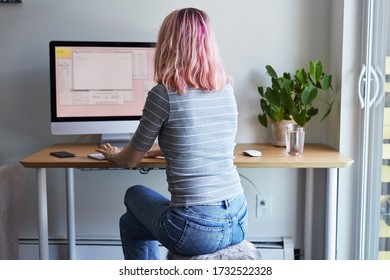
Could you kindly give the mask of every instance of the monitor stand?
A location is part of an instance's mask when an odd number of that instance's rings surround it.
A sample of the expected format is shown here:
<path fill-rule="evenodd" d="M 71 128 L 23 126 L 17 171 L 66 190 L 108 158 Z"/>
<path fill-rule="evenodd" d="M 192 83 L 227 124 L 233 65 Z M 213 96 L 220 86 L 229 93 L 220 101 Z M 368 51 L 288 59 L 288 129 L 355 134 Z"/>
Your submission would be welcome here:
<path fill-rule="evenodd" d="M 128 145 L 130 142 L 133 135 L 133 133 L 126 133 L 122 134 L 102 134 L 100 144 L 104 144 L 109 143 L 113 146 L 116 146 L 122 148 Z"/>

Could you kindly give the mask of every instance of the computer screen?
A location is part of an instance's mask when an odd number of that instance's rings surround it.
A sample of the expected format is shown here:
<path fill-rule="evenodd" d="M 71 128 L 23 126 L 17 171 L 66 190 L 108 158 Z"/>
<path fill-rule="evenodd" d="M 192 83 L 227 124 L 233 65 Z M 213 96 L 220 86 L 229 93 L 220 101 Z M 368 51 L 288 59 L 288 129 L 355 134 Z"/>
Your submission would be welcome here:
<path fill-rule="evenodd" d="M 154 79 L 154 63 L 155 43 L 146 42 L 103 42 L 71 41 L 51 41 L 49 45 L 50 51 L 51 116 L 51 131 L 53 135 L 82 134 L 100 134 L 108 139 L 103 141 L 114 141 L 121 138 L 128 138 L 137 128 L 143 109 L 147 93 L 155 84 Z"/>

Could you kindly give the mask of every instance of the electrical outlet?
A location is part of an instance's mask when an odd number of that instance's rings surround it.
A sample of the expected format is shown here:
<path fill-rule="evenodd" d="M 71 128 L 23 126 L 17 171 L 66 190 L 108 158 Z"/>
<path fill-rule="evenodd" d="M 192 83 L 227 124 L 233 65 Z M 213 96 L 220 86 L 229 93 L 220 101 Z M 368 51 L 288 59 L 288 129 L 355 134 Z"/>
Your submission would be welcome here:
<path fill-rule="evenodd" d="M 271 218 L 272 216 L 272 196 L 270 195 L 258 195 L 260 194 L 256 195 L 256 217 L 259 218 Z"/>

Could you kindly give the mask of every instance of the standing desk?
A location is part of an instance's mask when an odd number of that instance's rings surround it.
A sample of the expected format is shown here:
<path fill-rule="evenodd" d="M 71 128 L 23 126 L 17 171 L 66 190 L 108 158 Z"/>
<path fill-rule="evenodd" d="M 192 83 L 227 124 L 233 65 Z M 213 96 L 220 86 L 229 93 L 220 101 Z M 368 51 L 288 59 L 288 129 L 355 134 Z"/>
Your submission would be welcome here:
<path fill-rule="evenodd" d="M 302 168 L 306 170 L 305 219 L 304 240 L 305 256 L 310 259 L 312 232 L 312 221 L 314 168 L 325 168 L 327 172 L 326 222 L 325 249 L 325 259 L 336 259 L 337 215 L 338 191 L 338 169 L 351 166 L 354 160 L 341 154 L 329 146 L 321 144 L 305 144 L 303 156 L 297 157 L 287 155 L 284 148 L 274 146 L 270 144 L 236 144 L 234 163 L 239 168 Z M 49 259 L 47 193 L 46 168 L 66 168 L 67 205 L 67 231 L 69 259 L 75 259 L 76 238 L 75 233 L 74 177 L 74 168 L 80 168 L 117 169 L 118 165 L 105 160 L 101 161 L 87 158 L 88 153 L 94 153 L 99 144 L 95 143 L 67 143 L 53 145 L 25 158 L 20 161 L 25 168 L 35 168 L 37 173 L 38 203 L 39 241 L 39 247 L 40 259 Z M 165 160 L 161 158 L 144 158 L 138 168 L 165 168 Z M 58 158 L 48 155 L 53 151 L 60 151 L 61 149 L 78 155 L 73 158 Z M 247 149 L 254 149 L 262 151 L 262 157 L 253 157 L 245 156 L 241 153 Z"/>

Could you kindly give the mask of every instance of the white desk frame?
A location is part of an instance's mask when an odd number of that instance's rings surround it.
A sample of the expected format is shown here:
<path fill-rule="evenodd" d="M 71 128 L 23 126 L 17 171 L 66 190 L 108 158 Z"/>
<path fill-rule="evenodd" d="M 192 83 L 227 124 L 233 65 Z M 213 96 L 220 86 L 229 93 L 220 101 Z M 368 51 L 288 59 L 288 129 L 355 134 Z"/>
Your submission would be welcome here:
<path fill-rule="evenodd" d="M 34 162 L 30 164 L 29 160 L 21 161 L 27 167 L 33 167 L 37 169 L 38 210 L 39 236 L 39 253 L 40 259 L 49 259 L 48 224 L 47 193 L 47 182 L 46 173 L 48 167 L 40 167 L 50 165 L 50 167 L 61 167 L 66 168 L 67 213 L 67 231 L 69 259 L 76 259 L 75 211 L 74 196 L 74 189 L 75 185 L 74 178 L 74 167 L 61 166 L 38 162 Z M 324 166 L 313 163 L 314 168 L 326 168 L 327 172 L 327 187 L 326 210 L 325 259 L 334 260 L 337 258 L 337 245 L 336 247 L 337 233 L 338 189 L 338 167 L 346 167 L 352 164 L 353 160 L 346 157 L 342 159 L 343 165 L 336 164 L 336 167 L 329 167 L 328 164 Z M 310 167 L 297 165 L 290 168 L 299 167 L 306 169 L 306 185 L 305 208 L 304 249 L 305 251 L 305 259 L 311 259 L 312 224 L 314 177 L 314 169 Z M 280 166 L 280 160 L 275 164 L 266 162 L 263 166 L 253 163 L 252 159 L 245 159 L 242 161 L 238 160 L 237 167 L 255 167 L 259 168 L 264 167 L 287 167 L 285 166 Z M 259 144 L 245 145 L 238 149 L 258 148 Z M 153 163 L 149 163 L 150 167 L 153 168 Z M 260 150 L 265 149 L 262 144 Z M 157 166 L 161 167 L 161 163 Z M 144 166 L 148 166 L 147 162 Z"/>

